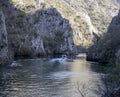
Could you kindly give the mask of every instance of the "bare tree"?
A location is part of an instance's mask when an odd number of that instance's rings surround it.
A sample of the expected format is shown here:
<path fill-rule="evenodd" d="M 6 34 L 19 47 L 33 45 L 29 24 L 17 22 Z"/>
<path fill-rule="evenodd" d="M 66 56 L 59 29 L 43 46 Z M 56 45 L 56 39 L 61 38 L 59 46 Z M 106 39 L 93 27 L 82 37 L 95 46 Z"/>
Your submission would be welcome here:
<path fill-rule="evenodd" d="M 81 97 L 86 97 L 89 89 L 88 85 L 84 84 L 86 83 L 81 83 L 77 82 L 76 85 L 77 92 L 80 96 Z"/>

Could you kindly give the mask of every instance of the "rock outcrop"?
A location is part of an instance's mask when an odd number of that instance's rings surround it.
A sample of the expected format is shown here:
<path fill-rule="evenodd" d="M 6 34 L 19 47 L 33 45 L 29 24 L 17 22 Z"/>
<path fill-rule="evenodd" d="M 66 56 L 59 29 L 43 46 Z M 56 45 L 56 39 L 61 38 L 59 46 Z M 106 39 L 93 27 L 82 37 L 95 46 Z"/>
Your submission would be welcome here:
<path fill-rule="evenodd" d="M 106 34 L 101 37 L 101 38 L 96 44 L 89 48 L 88 53 L 87 59 L 90 60 L 95 60 L 103 62 L 111 62 L 111 63 L 113 62 L 120 63 L 120 53 L 119 48 L 120 50 L 120 44 L 119 46 L 120 42 L 120 13 L 119 11 L 118 15 L 113 18 L 108 28 L 108 30 Z"/>
<path fill-rule="evenodd" d="M 57 53 L 64 53 L 71 54 L 76 53 L 75 51 L 75 47 L 73 39 L 73 32 L 68 20 L 63 18 L 62 17 L 59 12 L 58 12 L 56 8 L 51 8 L 47 9 L 49 8 L 42 10 L 41 13 L 40 17 L 38 17 L 38 20 L 36 24 L 35 22 L 35 27 L 36 27 L 38 34 L 39 32 L 42 37 L 43 37 L 43 41 L 45 46 L 45 50 L 48 54 Z"/>
<path fill-rule="evenodd" d="M 10 64 L 13 60 L 13 55 L 12 50 L 11 52 L 8 46 L 8 34 L 6 30 L 5 17 L 2 11 L 0 11 L 0 65 L 3 64 Z"/>

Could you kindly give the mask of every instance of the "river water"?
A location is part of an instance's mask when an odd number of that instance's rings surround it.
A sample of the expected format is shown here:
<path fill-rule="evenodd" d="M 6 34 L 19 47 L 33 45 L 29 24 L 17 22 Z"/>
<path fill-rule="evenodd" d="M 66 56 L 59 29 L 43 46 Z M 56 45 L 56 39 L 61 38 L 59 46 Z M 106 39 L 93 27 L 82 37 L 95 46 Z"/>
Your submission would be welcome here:
<path fill-rule="evenodd" d="M 86 97 L 100 97 L 100 88 L 103 88 L 103 83 L 102 85 L 101 77 L 104 77 L 104 74 L 102 72 L 102 66 L 101 66 L 97 63 L 89 62 L 85 60 L 85 58 L 78 57 L 72 62 L 67 62 L 63 64 L 55 63 L 50 63 L 49 60 L 45 59 L 26 59 L 18 60 L 15 62 L 19 65 L 17 66 L 1 66 L 0 69 L 0 97 L 82 97 L 80 91 Z"/>

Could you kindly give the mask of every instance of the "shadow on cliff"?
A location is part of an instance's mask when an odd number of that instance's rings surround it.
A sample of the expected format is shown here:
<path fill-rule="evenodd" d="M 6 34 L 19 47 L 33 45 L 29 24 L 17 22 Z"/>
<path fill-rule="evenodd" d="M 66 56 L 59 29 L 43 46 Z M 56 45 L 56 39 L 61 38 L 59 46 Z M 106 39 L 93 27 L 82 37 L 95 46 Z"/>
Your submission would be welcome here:
<path fill-rule="evenodd" d="M 109 25 L 107 32 L 108 33 L 103 34 L 97 42 L 88 49 L 87 55 L 88 55 L 87 59 L 91 61 L 96 61 L 104 63 L 113 62 L 115 62 L 115 55 L 117 51 L 120 47 L 119 43 L 120 45 L 120 19 L 119 21 L 120 16 L 120 12 L 119 10 L 118 16 L 113 17 L 113 18 L 110 24 Z"/>
<path fill-rule="evenodd" d="M 75 55 L 77 52 L 76 45 L 74 44 L 73 35 L 73 31 L 69 22 L 70 21 L 62 17 L 60 13 L 58 12 L 56 8 L 45 8 L 45 5 L 43 5 L 43 8 L 38 10 L 35 10 L 35 7 L 36 6 L 26 6 L 24 10 L 24 8 L 19 9 L 13 4 L 7 3 L 10 1 L 1 0 L 0 6 L 1 6 L 6 18 L 6 22 L 8 34 L 9 43 L 10 45 L 13 49 L 15 53 L 15 56 L 32 57 L 39 56 L 43 56 L 51 54 L 71 54 Z M 25 11 L 26 9 L 30 11 L 32 12 L 26 13 Z M 33 10 L 34 10 L 36 11 L 34 13 Z"/>
<path fill-rule="evenodd" d="M 120 9 L 119 12 L 117 16 L 113 17 L 113 18 L 110 24 L 109 25 L 107 32 L 108 33 L 106 33 L 100 37 L 100 40 L 99 40 L 92 46 L 88 49 L 87 56 L 87 60 L 90 61 L 94 61 L 101 62 L 97 64 L 101 66 L 100 69 L 101 67 L 101 72 L 103 72 L 108 75 L 106 76 L 100 77 L 103 83 L 104 87 L 103 89 L 101 88 L 98 89 L 100 90 L 95 93 L 100 92 L 102 93 L 102 97 L 119 97 L 120 95 L 120 79 L 119 81 L 120 75 L 120 71 L 119 66 L 115 65 L 116 64 L 116 60 L 118 61 L 119 61 L 118 64 L 120 62 L 119 60 L 117 60 L 117 56 L 116 55 L 118 51 L 120 48 Z M 94 65 L 91 65 L 91 69 L 96 72 L 100 71 L 99 70 L 97 67 L 96 69 Z"/>

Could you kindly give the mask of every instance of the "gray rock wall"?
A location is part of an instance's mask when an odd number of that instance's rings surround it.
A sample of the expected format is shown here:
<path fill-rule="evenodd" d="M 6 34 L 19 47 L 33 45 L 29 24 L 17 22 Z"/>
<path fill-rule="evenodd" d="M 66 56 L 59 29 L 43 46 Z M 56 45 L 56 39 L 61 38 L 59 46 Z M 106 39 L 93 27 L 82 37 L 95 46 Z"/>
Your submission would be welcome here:
<path fill-rule="evenodd" d="M 10 64 L 11 63 L 13 59 L 13 55 L 10 55 L 10 50 L 8 48 L 8 34 L 6 30 L 5 17 L 2 11 L 0 11 L 0 64 Z"/>
<path fill-rule="evenodd" d="M 114 63 L 112 62 L 120 63 L 120 57 L 119 59 L 120 55 L 120 50 L 119 52 L 120 46 L 120 11 L 117 16 L 113 17 L 113 18 L 108 28 L 108 29 L 107 33 L 102 36 L 98 42 L 88 49 L 87 59 L 90 60 L 95 61 L 95 60 L 103 62 L 105 62 Z"/>
<path fill-rule="evenodd" d="M 60 13 L 58 12 L 56 8 L 48 8 L 42 11 L 41 12 L 40 17 L 39 17 L 37 22 L 34 26 L 36 27 L 37 31 L 40 35 L 41 36 L 42 36 L 44 40 L 43 40 L 45 47 L 46 51 L 47 51 L 52 54 L 53 52 L 56 53 L 74 53 L 75 51 L 75 47 L 73 39 L 73 32 L 68 20 L 63 18 L 62 17 Z M 54 46 L 52 49 L 51 46 L 54 45 Z M 45 41 L 47 42 L 44 42 Z"/>

